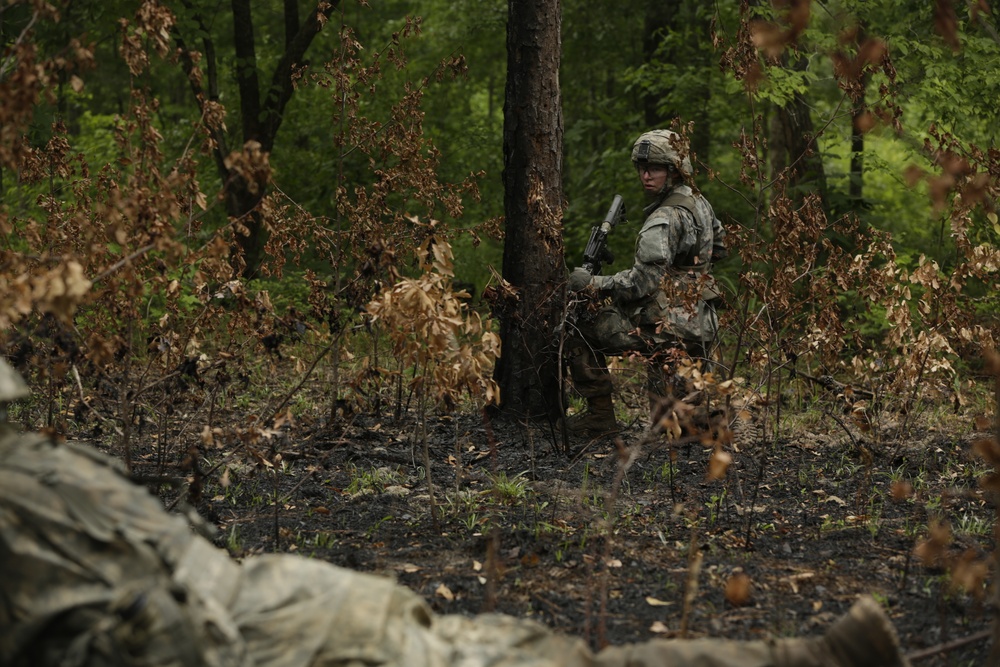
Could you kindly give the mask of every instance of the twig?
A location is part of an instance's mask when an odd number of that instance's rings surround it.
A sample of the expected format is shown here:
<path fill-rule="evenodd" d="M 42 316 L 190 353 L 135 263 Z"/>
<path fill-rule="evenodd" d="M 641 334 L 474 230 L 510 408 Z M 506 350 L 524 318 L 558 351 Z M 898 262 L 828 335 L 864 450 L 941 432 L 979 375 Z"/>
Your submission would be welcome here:
<path fill-rule="evenodd" d="M 744 548 L 748 553 L 750 551 L 753 537 L 754 513 L 759 492 L 763 484 L 763 478 L 768 456 L 761 446 L 761 457 L 758 462 L 751 457 L 757 467 L 757 474 L 755 479 L 748 512 L 747 519 Z M 763 444 L 763 438 L 761 438 L 761 444 Z"/>
<path fill-rule="evenodd" d="M 910 417 L 913 412 L 912 405 L 916 400 L 918 392 L 927 364 L 931 351 L 929 346 L 925 351 L 920 363 L 919 369 L 916 377 L 912 383 L 912 390 L 909 398 L 904 405 L 905 410 L 902 422 L 899 428 L 898 437 L 901 441 L 906 439 L 910 422 Z"/>
<path fill-rule="evenodd" d="M 835 415 L 828 410 L 823 410 L 824 414 L 834 420 L 844 431 L 850 439 L 855 449 L 860 449 L 858 441 L 847 427 L 845 423 Z"/>
<path fill-rule="evenodd" d="M 852 386 L 841 383 L 829 376 L 816 377 L 802 371 L 797 370 L 793 366 L 788 368 L 793 377 L 797 376 L 808 380 L 811 382 L 832 392 L 843 393 L 847 390 L 850 390 L 852 394 L 860 398 L 871 400 L 875 399 L 875 393 L 868 390 L 856 388 Z"/>
<path fill-rule="evenodd" d="M 641 444 L 631 448 L 625 446 L 621 438 L 616 438 L 615 444 L 618 456 L 618 465 L 609 490 L 605 496 L 605 508 L 609 518 L 603 523 L 606 528 L 603 543 L 603 549 L 600 557 L 602 566 L 599 572 L 599 604 L 597 634 L 597 648 L 605 648 L 609 643 L 607 636 L 607 622 L 611 555 L 615 533 L 611 517 L 617 518 L 615 511 L 617 507 L 619 494 L 626 474 L 640 454 Z"/>
<path fill-rule="evenodd" d="M 96 409 L 95 409 L 85 397 L 81 379 L 77 368 L 74 363 L 71 368 L 78 390 L 81 402 L 103 422 L 110 425 L 116 433 L 120 436 L 124 435 L 120 428 L 115 423 L 113 419 L 104 416 Z"/>
<path fill-rule="evenodd" d="M 278 406 L 272 411 L 268 421 L 272 421 L 304 384 L 308 379 L 320 361 L 336 344 L 340 337 L 335 337 L 333 341 L 320 351 L 300 380 L 290 391 L 285 394 Z"/>
<path fill-rule="evenodd" d="M 499 548 L 499 534 L 498 527 L 495 523 L 491 528 L 486 545 L 486 561 L 485 568 L 486 582 L 484 588 L 484 594 L 481 612 L 486 613 L 496 611 L 498 581 L 500 577 L 500 561 L 498 556 Z"/>
<path fill-rule="evenodd" d="M 996 444 L 1000 445 L 1000 354 L 996 350 L 992 350 L 987 353 L 988 366 L 994 375 L 994 411 L 995 415 L 994 432 L 994 437 Z M 995 616 L 992 630 L 993 642 L 990 652 L 990 659 L 994 665 L 1000 660 L 1000 616 Z M 1000 601 L 1000 582 L 996 581 L 1000 568 L 1000 549 L 994 549 L 994 582 L 993 601 L 995 607 Z M 997 514 L 994 525 L 994 540 L 1000 539 L 1000 505 L 998 495 L 994 487 L 992 494 Z M 996 464 L 994 468 L 1000 468 Z"/>
<path fill-rule="evenodd" d="M 426 423 L 426 399 L 422 394 L 419 403 L 419 436 L 422 446 L 422 455 L 425 471 L 428 491 L 430 511 L 433 525 L 436 532 L 441 533 L 441 528 L 437 504 L 435 498 L 435 488 L 433 482 Z"/>
<path fill-rule="evenodd" d="M 907 654 L 906 658 L 911 662 L 927 659 L 956 649 L 974 643 L 990 638 L 992 635 L 992 630 L 984 630 L 962 638 L 958 639 L 925 649 Z"/>
<path fill-rule="evenodd" d="M 689 546 L 688 571 L 683 602 L 682 614 L 679 631 L 681 638 L 686 638 L 688 634 L 690 617 L 690 613 L 697 595 L 703 556 L 699 546 L 697 524 L 692 529 L 691 542 Z"/>
<path fill-rule="evenodd" d="M 92 283 L 97 283 L 116 271 L 120 268 L 130 263 L 134 260 L 148 252 L 156 247 L 153 242 L 137 250 L 128 256 L 120 260 L 94 277 Z"/>
<path fill-rule="evenodd" d="M 33 27 L 39 18 L 39 11 L 34 11 L 31 18 L 18 36 L 13 44 L 9 44 L 7 50 L 9 55 L 0 63 L 0 80 L 6 80 L 8 71 L 14 67 L 14 63 L 16 59 L 16 51 L 9 47 L 19 45 L 25 41 L 31 32 Z"/>

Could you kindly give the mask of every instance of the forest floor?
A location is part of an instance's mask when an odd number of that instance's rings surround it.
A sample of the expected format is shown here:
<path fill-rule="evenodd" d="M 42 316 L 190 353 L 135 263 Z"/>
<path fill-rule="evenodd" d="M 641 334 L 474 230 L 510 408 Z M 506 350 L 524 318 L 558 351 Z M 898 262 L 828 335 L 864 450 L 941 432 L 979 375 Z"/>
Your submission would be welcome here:
<path fill-rule="evenodd" d="M 204 489 L 196 508 L 219 527 L 217 543 L 239 557 L 265 552 L 290 552 L 358 570 L 389 575 L 421 595 L 439 613 L 472 614 L 492 610 L 535 619 L 559 631 L 583 637 L 594 647 L 659 637 L 707 637 L 745 639 L 819 634 L 862 594 L 873 594 L 886 608 L 909 655 L 970 637 L 979 638 L 944 653 L 920 658 L 916 665 L 986 665 L 993 614 L 987 572 L 996 512 L 978 486 L 987 468 L 973 453 L 972 443 L 990 434 L 977 431 L 971 416 L 925 412 L 863 433 L 825 408 L 787 415 L 777 436 L 753 424 L 737 425 L 727 449 L 734 460 L 721 480 L 707 475 L 711 448 L 696 442 L 678 446 L 648 436 L 639 408 L 619 437 L 575 442 L 566 454 L 550 429 L 493 421 L 474 415 L 429 419 L 426 428 L 434 504 L 428 487 L 419 422 L 354 414 L 333 425 L 300 423 L 267 446 L 272 467 L 247 457 L 226 457 L 226 485 L 219 484 L 219 467 Z M 950 532 L 930 530 L 936 518 L 950 523 Z M 976 595 L 952 586 L 963 578 Z"/>

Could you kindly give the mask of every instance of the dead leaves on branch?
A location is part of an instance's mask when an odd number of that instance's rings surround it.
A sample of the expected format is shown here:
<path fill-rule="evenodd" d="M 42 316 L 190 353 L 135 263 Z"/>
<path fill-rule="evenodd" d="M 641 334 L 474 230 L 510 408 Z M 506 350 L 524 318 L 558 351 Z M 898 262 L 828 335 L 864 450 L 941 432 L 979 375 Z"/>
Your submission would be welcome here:
<path fill-rule="evenodd" d="M 777 59 L 785 49 L 796 44 L 800 36 L 808 26 L 811 15 L 811 0 L 776 0 L 773 4 L 778 12 L 777 20 L 772 21 L 761 19 L 750 21 L 750 37 L 753 45 L 771 60 Z"/>
<path fill-rule="evenodd" d="M 43 314 L 51 314 L 63 321 L 70 321 L 93 284 L 84 274 L 82 265 L 73 259 L 56 259 L 56 265 L 48 269 L 23 267 L 24 271 L 18 275 L 0 275 L 0 323 L 0 330 L 6 330 L 34 311 Z"/>
<path fill-rule="evenodd" d="M 771 67 L 787 71 L 787 61 L 802 49 L 801 43 L 813 17 L 811 0 L 775 0 L 767 4 L 743 2 L 740 9 L 742 19 L 734 39 L 723 51 L 721 62 L 752 93 L 757 93 L 774 74 Z M 867 82 L 876 72 L 884 75 L 879 104 L 863 110 L 854 117 L 854 129 L 863 134 L 873 129 L 879 120 L 900 132 L 900 109 L 893 100 L 896 80 L 896 73 L 886 43 L 879 39 L 864 36 L 857 26 L 849 26 L 838 34 L 839 45 L 828 52 L 838 86 L 856 103 L 864 101 Z M 712 39 L 717 48 L 724 46 L 726 40 L 718 33 Z"/>
<path fill-rule="evenodd" d="M 224 159 L 224 165 L 231 179 L 239 179 L 240 182 L 252 195 L 261 196 L 271 179 L 271 170 L 268 153 L 264 152 L 260 143 L 256 141 L 247 141 L 241 151 L 234 151 Z"/>
<path fill-rule="evenodd" d="M 18 167 L 25 151 L 30 150 L 30 146 L 24 139 L 24 133 L 35 118 L 36 106 L 42 101 L 53 102 L 55 98 L 55 84 L 64 78 L 73 90 L 79 92 L 84 86 L 79 74 L 94 67 L 94 56 L 91 46 L 83 43 L 78 39 L 71 39 L 63 50 L 51 57 L 44 57 L 33 40 L 33 28 L 40 20 L 58 21 L 58 13 L 52 5 L 36 0 L 29 3 L 32 8 L 32 17 L 11 44 L 6 44 L 0 60 L 0 165 L 14 169 Z M 17 26 L 11 25 L 9 29 L 13 32 Z"/>
<path fill-rule="evenodd" d="M 119 24 L 122 31 L 121 54 L 132 74 L 137 77 L 150 66 L 148 51 L 150 46 L 164 59 L 171 51 L 171 32 L 176 21 L 175 17 L 170 10 L 154 0 L 145 0 L 136 11 L 133 24 L 126 19 L 120 19 Z"/>
<path fill-rule="evenodd" d="M 396 356 L 412 369 L 411 385 L 420 390 L 432 393 L 443 408 L 452 409 L 464 393 L 488 404 L 499 402 L 499 389 L 492 378 L 493 364 L 500 354 L 500 341 L 489 320 L 470 310 L 463 300 L 467 295 L 452 290 L 453 260 L 450 244 L 432 235 L 417 249 L 423 273 L 419 277 L 402 279 L 370 303 L 367 308 L 372 324 L 382 322 L 392 340 Z"/>

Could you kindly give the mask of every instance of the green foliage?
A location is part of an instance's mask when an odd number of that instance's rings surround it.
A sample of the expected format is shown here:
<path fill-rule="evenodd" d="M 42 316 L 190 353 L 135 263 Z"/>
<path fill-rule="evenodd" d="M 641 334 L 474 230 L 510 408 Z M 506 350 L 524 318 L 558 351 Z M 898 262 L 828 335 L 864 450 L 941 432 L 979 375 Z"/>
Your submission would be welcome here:
<path fill-rule="evenodd" d="M 4 96 L 3 152 L 5 268 L 0 324 L 12 340 L 34 338 L 50 316 L 59 318 L 98 367 L 125 359 L 149 362 L 148 345 L 155 341 L 161 378 L 196 356 L 224 349 L 242 364 L 267 340 L 304 321 L 316 360 L 334 348 L 333 393 L 340 400 L 339 365 L 358 356 L 364 369 L 352 390 L 397 379 L 415 389 L 434 372 L 411 331 L 386 345 L 389 329 L 365 330 L 358 311 L 407 280 L 432 284 L 442 299 L 468 286 L 477 295 L 500 267 L 506 3 L 501 0 L 347 3 L 333 15 L 305 58 L 270 153 L 248 145 L 236 69 L 253 63 L 265 88 L 284 51 L 282 4 L 274 0 L 254 4 L 256 61 L 237 58 L 231 22 L 214 17 L 214 5 L 200 1 L 160 5 L 170 16 L 116 1 L 76 7 L 58 23 L 42 19 L 32 37 L 38 54 L 12 48 L 10 63 L 47 74 L 27 99 Z M 906 383 L 919 367 L 945 374 L 997 332 L 996 271 L 996 139 L 999 74 L 989 67 L 1000 51 L 985 14 L 959 7 L 954 31 L 938 23 L 928 2 L 839 0 L 814 7 L 807 19 L 766 3 L 743 15 L 743 2 L 681 3 L 672 17 L 647 2 L 597 3 L 568 0 L 563 4 L 564 226 L 567 265 L 577 265 L 588 235 L 617 192 L 625 196 L 631 224 L 612 235 L 613 271 L 628 267 L 644 201 L 629 160 L 631 142 L 650 125 L 680 121 L 696 147 L 697 182 L 730 230 L 735 257 L 716 271 L 732 296 L 726 318 L 726 360 L 741 360 L 748 344 L 756 371 L 788 355 L 829 369 L 871 375 L 855 357 L 898 358 L 880 377 Z M 776 111 L 798 98 L 806 101 L 827 186 L 823 193 L 804 190 L 774 166 Z M 254 212 L 269 236 L 262 272 L 250 282 L 235 279 L 247 220 L 228 208 L 237 176 L 262 190 Z M 852 105 L 866 104 L 862 195 L 852 194 Z M 421 251 L 433 237 L 455 251 L 447 290 L 422 265 Z M 197 102 L 176 46 L 198 51 L 203 100 Z M 15 5 L 0 28 L 12 44 L 31 17 L 27 5 Z M 86 31 L 93 46 L 71 40 Z"/>

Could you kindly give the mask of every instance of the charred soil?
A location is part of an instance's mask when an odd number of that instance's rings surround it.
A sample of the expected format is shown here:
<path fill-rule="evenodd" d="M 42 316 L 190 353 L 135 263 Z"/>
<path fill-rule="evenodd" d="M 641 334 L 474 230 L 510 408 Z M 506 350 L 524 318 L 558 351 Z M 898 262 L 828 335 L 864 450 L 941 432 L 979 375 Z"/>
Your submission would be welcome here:
<path fill-rule="evenodd" d="M 909 426 L 904 438 L 890 428 L 863 436 L 837 419 L 804 420 L 776 435 L 751 423 L 739 425 L 727 449 L 733 462 L 720 480 L 708 475 L 711 446 L 649 438 L 639 419 L 615 438 L 573 442 L 566 453 L 553 429 L 467 415 L 420 422 L 357 414 L 330 425 L 299 426 L 260 443 L 253 456 L 230 451 L 204 452 L 202 488 L 158 486 L 169 503 L 177 499 L 178 488 L 217 529 L 216 543 L 239 558 L 263 552 L 289 552 L 358 570 L 386 574 L 423 596 L 438 613 L 469 614 L 492 610 L 537 620 L 559 631 L 583 637 L 595 647 L 660 637 L 711 637 L 745 639 L 819 634 L 861 594 L 872 593 L 892 617 L 906 652 L 919 657 L 918 665 L 985 665 L 993 616 L 987 572 L 996 513 L 978 487 L 986 468 L 972 453 L 972 442 L 984 435 L 958 420 L 952 427 Z M 154 452 L 136 453 L 136 471 L 159 469 Z M 928 648 L 974 639 L 947 651 L 923 657 Z"/>

